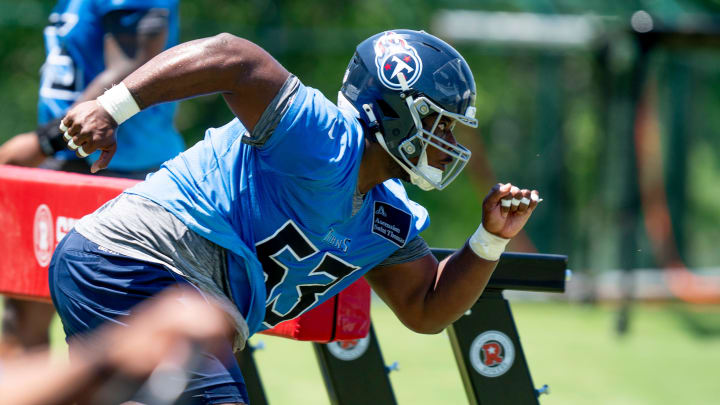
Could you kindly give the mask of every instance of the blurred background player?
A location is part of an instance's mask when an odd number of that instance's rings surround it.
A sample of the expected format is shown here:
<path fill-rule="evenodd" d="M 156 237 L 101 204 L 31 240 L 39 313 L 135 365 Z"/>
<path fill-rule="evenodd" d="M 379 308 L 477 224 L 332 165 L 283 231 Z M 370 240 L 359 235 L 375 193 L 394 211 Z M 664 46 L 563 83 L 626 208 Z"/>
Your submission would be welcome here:
<path fill-rule="evenodd" d="M 0 146 L 0 163 L 44 168 L 90 174 L 90 165 L 98 159 L 98 154 L 85 155 L 82 151 L 77 153 L 66 149 L 63 134 L 58 128 L 60 119 L 71 105 L 94 99 L 155 55 L 179 42 L 178 0 L 62 0 L 57 3 L 49 17 L 49 24 L 44 30 L 46 59 L 41 71 L 38 108 L 38 128 L 34 131 L 17 135 Z M 122 125 L 117 131 L 119 151 L 102 175 L 142 179 L 148 173 L 157 169 L 161 163 L 184 150 L 184 142 L 172 124 L 176 103 L 167 103 L 147 109 Z M 33 346 L 48 343 L 48 327 L 54 312 L 51 304 L 6 298 L 4 305 L 0 354 L 18 352 Z"/>
<path fill-rule="evenodd" d="M 92 334 L 82 337 L 83 343 L 70 341 L 71 362 L 52 359 L 46 350 L 20 355 L 0 363 L 0 405 L 54 405 L 79 403 L 101 405 L 123 403 L 138 391 L 152 404 L 171 404 L 176 402 L 186 381 L 184 370 L 186 365 L 193 362 L 194 351 L 201 348 L 211 353 L 223 346 L 232 333 L 232 323 L 215 301 L 206 299 L 190 286 L 165 290 L 134 309 L 131 315 L 118 319 L 125 327 L 109 323 Z"/>

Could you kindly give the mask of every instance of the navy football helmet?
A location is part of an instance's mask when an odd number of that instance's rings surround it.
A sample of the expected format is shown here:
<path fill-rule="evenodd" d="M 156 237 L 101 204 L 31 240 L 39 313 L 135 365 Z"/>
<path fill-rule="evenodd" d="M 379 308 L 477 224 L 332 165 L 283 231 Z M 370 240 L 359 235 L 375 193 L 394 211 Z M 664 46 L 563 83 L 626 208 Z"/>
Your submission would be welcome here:
<path fill-rule="evenodd" d="M 422 31 L 396 30 L 379 33 L 360 43 L 347 69 L 339 95 L 339 107 L 353 107 L 375 136 L 377 141 L 410 176 L 411 181 L 423 190 L 442 189 L 452 182 L 462 170 L 471 156 L 471 152 L 460 144 L 452 143 L 435 134 L 437 128 L 450 119 L 451 127 L 458 123 L 476 128 L 478 124 L 475 118 L 475 105 L 476 88 L 472 74 L 464 58 L 451 46 L 438 38 Z M 443 171 L 427 164 L 427 147 L 439 148 L 453 160 Z M 438 114 L 432 127 L 428 129 L 423 128 L 422 119 L 433 114 Z"/>

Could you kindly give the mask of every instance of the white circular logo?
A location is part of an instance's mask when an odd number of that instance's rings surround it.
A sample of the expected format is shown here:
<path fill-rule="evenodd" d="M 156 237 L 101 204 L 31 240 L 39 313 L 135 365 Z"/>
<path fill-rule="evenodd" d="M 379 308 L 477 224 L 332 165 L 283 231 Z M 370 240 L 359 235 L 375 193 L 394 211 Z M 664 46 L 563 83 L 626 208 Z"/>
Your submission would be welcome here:
<path fill-rule="evenodd" d="M 499 377 L 508 371 L 511 367 L 514 361 L 515 355 L 514 345 L 509 337 L 500 331 L 492 330 L 478 335 L 473 341 L 470 347 L 469 356 L 472 365 L 475 370 L 482 375 L 488 377 Z"/>
<path fill-rule="evenodd" d="M 34 218 L 33 233 L 34 253 L 39 266 L 44 267 L 48 265 L 51 259 L 54 248 L 54 231 L 52 215 L 48 206 L 42 203 L 36 210 Z"/>
<path fill-rule="evenodd" d="M 380 81 L 387 87 L 394 90 L 401 90 L 402 88 L 398 75 L 401 74 L 404 76 L 408 86 L 411 87 L 420 77 L 422 70 L 422 62 L 415 48 L 409 45 L 403 37 L 393 32 L 386 32 L 375 44 L 375 61 Z"/>
<path fill-rule="evenodd" d="M 369 346 L 370 339 L 367 335 L 366 337 L 359 339 L 339 341 L 332 342 L 327 344 L 327 347 L 330 353 L 340 360 L 349 361 L 357 359 L 364 354 Z"/>

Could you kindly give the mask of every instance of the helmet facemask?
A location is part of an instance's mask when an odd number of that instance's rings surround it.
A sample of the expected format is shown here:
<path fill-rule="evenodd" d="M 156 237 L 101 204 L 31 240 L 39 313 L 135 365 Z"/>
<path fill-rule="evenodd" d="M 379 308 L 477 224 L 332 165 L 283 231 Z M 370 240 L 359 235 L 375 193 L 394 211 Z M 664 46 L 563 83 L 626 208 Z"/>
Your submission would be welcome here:
<path fill-rule="evenodd" d="M 460 144 L 449 142 L 435 133 L 445 117 L 450 120 L 450 133 L 457 122 L 475 129 L 478 125 L 474 107 L 470 106 L 464 115 L 451 112 L 444 109 L 423 95 L 413 96 L 402 73 L 397 76 L 403 88 L 404 99 L 415 125 L 416 132 L 398 145 L 395 153 L 389 149 L 381 133 L 376 133 L 379 142 L 404 170 L 409 174 L 411 182 L 426 191 L 433 189 L 442 190 L 454 180 L 464 168 L 471 156 L 471 151 Z M 437 148 L 452 159 L 451 163 L 442 170 L 428 164 L 427 155 L 429 147 Z M 424 128 L 422 118 L 437 112 L 437 115 L 430 130 Z M 412 162 L 412 158 L 417 158 L 417 163 Z"/>

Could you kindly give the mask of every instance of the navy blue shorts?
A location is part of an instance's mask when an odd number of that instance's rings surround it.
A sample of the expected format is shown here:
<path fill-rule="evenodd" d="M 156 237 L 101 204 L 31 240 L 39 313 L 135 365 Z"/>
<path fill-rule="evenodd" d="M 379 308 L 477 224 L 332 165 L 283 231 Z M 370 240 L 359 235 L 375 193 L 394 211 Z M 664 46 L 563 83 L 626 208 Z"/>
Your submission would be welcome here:
<path fill-rule="evenodd" d="M 52 300 L 62 321 L 67 339 L 87 333 L 106 322 L 124 325 L 123 319 L 132 313 L 132 307 L 168 287 L 180 284 L 191 286 L 185 279 L 159 265 L 129 258 L 102 250 L 94 243 L 73 230 L 65 236 L 56 249 L 49 267 L 49 281 Z M 191 379 L 183 396 L 183 403 L 196 404 L 249 403 L 246 387 L 238 365 L 233 355 L 230 341 L 220 357 L 207 353 L 202 354 L 203 359 L 197 367 L 190 371 Z M 182 310 L 182 304 L 178 303 L 178 310 Z"/>

